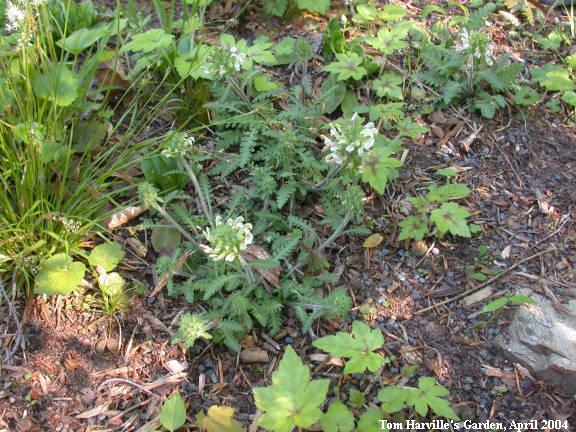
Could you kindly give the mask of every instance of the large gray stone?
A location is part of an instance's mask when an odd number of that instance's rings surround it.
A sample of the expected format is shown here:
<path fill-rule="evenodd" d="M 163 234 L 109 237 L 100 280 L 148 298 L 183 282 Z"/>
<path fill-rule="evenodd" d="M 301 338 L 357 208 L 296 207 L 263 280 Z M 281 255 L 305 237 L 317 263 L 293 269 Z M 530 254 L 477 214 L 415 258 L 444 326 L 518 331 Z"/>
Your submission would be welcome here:
<path fill-rule="evenodd" d="M 513 320 L 506 332 L 495 339 L 495 344 L 502 349 L 509 358 L 524 365 L 536 377 L 548 383 L 556 385 L 571 394 L 576 394 L 576 300 L 572 300 L 563 306 L 574 315 L 558 310 L 548 298 L 535 294 L 529 294 L 536 304 L 520 306 L 515 313 Z"/>

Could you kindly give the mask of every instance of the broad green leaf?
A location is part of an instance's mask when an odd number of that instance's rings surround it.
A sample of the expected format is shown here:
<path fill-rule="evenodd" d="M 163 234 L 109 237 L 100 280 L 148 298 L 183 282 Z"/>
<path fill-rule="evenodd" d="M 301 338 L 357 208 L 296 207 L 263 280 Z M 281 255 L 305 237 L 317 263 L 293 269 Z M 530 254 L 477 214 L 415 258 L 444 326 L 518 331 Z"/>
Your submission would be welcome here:
<path fill-rule="evenodd" d="M 419 241 L 426 237 L 429 233 L 429 229 L 427 224 L 421 217 L 417 216 L 409 216 L 398 224 L 401 228 L 398 240 L 401 241 L 408 239 L 413 239 Z"/>
<path fill-rule="evenodd" d="M 360 24 L 364 24 L 374 20 L 377 16 L 378 12 L 375 6 L 371 4 L 365 3 L 361 3 L 356 6 L 356 14 L 354 17 L 355 21 Z"/>
<path fill-rule="evenodd" d="M 389 30 L 385 28 L 381 28 L 378 32 L 376 37 L 368 38 L 367 43 L 376 49 L 380 51 L 385 55 L 391 55 L 396 51 L 407 47 L 409 45 L 403 40 L 402 33 Z"/>
<path fill-rule="evenodd" d="M 105 242 L 95 247 L 91 252 L 88 258 L 88 261 L 93 267 L 100 266 L 107 272 L 112 270 L 125 258 L 125 254 L 120 244 L 116 242 Z"/>
<path fill-rule="evenodd" d="M 356 390 L 358 389 L 352 388 L 350 391 L 348 400 L 350 405 L 354 408 L 361 408 L 366 402 L 366 400 L 363 392 Z"/>
<path fill-rule="evenodd" d="M 344 370 L 344 374 L 362 373 L 367 369 L 372 372 L 376 372 L 385 362 L 388 359 L 372 351 L 382 348 L 384 341 L 381 331 L 378 329 L 371 330 L 369 326 L 360 321 L 354 321 L 352 325 L 352 335 L 343 332 L 339 332 L 334 335 L 326 336 L 313 342 L 313 346 L 327 352 L 334 357 L 343 357 L 349 359 L 346 363 Z"/>
<path fill-rule="evenodd" d="M 407 11 L 403 6 L 389 4 L 384 6 L 380 13 L 378 15 L 381 19 L 388 22 L 399 21 L 407 15 Z"/>
<path fill-rule="evenodd" d="M 380 426 L 380 421 L 383 417 L 382 411 L 370 409 L 365 412 L 360 416 L 357 429 L 358 432 L 382 432 L 383 429 Z"/>
<path fill-rule="evenodd" d="M 324 101 L 324 112 L 329 114 L 335 111 L 340 105 L 344 99 L 346 95 L 346 85 L 342 82 L 337 80 L 336 75 L 330 74 L 327 79 L 325 79 L 322 85 L 321 90 L 322 96 Z"/>
<path fill-rule="evenodd" d="M 526 304 L 535 304 L 535 303 L 534 299 L 528 296 L 524 295 L 513 295 L 509 297 L 509 301 L 514 304 L 519 304 L 517 305 Z"/>
<path fill-rule="evenodd" d="M 309 368 L 303 362 L 289 345 L 280 363 L 278 370 L 272 374 L 272 385 L 268 387 L 253 388 L 253 391 L 256 407 L 263 411 L 259 424 L 264 428 L 278 432 L 291 432 L 295 427 L 302 428 L 308 428 L 318 421 L 322 416 L 321 406 L 325 401 L 329 383 L 327 379 L 311 381 Z"/>
<path fill-rule="evenodd" d="M 564 67 L 552 64 L 546 64 L 545 66 L 533 69 L 531 72 L 534 81 L 538 82 L 541 86 L 550 91 L 569 91 L 574 89 L 575 85 L 570 76 L 570 71 Z"/>
<path fill-rule="evenodd" d="M 361 65 L 363 61 L 359 55 L 355 53 L 351 53 L 349 54 L 336 54 L 336 61 L 333 62 L 324 67 L 324 71 L 332 73 L 336 75 L 338 80 L 343 81 L 351 78 L 356 80 L 360 80 L 367 74 L 367 70 Z"/>
<path fill-rule="evenodd" d="M 296 5 L 297 3 L 298 8 L 321 14 L 326 14 L 330 8 L 331 0 L 296 0 Z"/>
<path fill-rule="evenodd" d="M 320 422 L 324 431 L 339 432 L 351 432 L 354 428 L 355 423 L 354 420 L 354 415 L 341 401 L 335 401 L 330 406 L 327 411 L 322 417 Z"/>
<path fill-rule="evenodd" d="M 379 97 L 387 97 L 392 99 L 401 100 L 403 99 L 403 93 L 402 86 L 404 81 L 403 77 L 397 74 L 393 73 L 383 73 L 380 78 L 373 81 L 372 87 L 376 92 Z"/>
<path fill-rule="evenodd" d="M 564 40 L 563 36 L 556 30 L 553 30 L 545 37 L 537 35 L 534 38 L 536 41 L 542 48 L 550 50 L 558 50 Z"/>
<path fill-rule="evenodd" d="M 159 420 L 162 426 L 169 430 L 171 432 L 176 431 L 186 423 L 186 409 L 184 401 L 179 392 L 177 392 L 167 400 L 164 402 L 160 411 Z"/>
<path fill-rule="evenodd" d="M 157 28 L 159 29 L 152 29 L 145 32 L 134 35 L 131 41 L 121 47 L 120 52 L 126 52 L 130 51 L 135 52 L 149 53 L 154 50 L 165 49 L 169 48 L 174 43 L 174 36 L 166 33 L 163 29 Z"/>
<path fill-rule="evenodd" d="M 576 92 L 572 91 L 567 91 L 569 92 L 564 92 L 562 96 L 562 100 L 573 107 L 576 107 Z"/>
<path fill-rule="evenodd" d="M 282 18 L 288 8 L 288 0 L 268 0 L 264 2 L 264 11 L 266 14 L 276 16 Z"/>
<path fill-rule="evenodd" d="M 401 102 L 394 102 L 385 104 L 371 105 L 369 109 L 369 117 L 371 121 L 383 120 L 384 121 L 396 121 L 401 119 L 406 116 L 402 110 L 406 104 Z"/>
<path fill-rule="evenodd" d="M 470 279 L 472 279 L 481 282 L 485 281 L 489 278 L 483 273 L 481 272 L 477 272 L 470 275 Z"/>
<path fill-rule="evenodd" d="M 415 389 L 396 386 L 388 386 L 381 389 L 378 393 L 378 398 L 382 403 L 381 407 L 384 412 L 389 413 L 394 413 L 403 409 L 416 390 Z"/>
<path fill-rule="evenodd" d="M 470 193 L 470 189 L 466 185 L 460 184 L 447 184 L 440 187 L 433 185 L 429 188 L 429 192 L 427 196 L 428 200 L 436 202 L 445 202 L 450 200 L 454 200 L 461 199 L 467 197 Z"/>
<path fill-rule="evenodd" d="M 527 86 L 522 86 L 515 92 L 514 99 L 514 104 L 524 106 L 529 106 L 534 105 L 538 103 L 540 99 L 540 97 L 538 93 Z"/>
<path fill-rule="evenodd" d="M 502 297 L 497 299 L 490 302 L 483 307 L 482 312 L 484 313 L 488 313 L 496 311 L 502 308 L 508 303 L 509 299 L 508 297 Z"/>
<path fill-rule="evenodd" d="M 458 174 L 455 169 L 448 167 L 449 168 L 445 168 L 437 170 L 436 173 L 443 176 L 448 177 L 456 177 Z"/>
<path fill-rule="evenodd" d="M 200 428 L 200 432 L 243 432 L 245 429 L 242 424 L 234 419 L 234 415 L 235 409 L 231 407 L 221 406 L 216 406 L 216 405 L 209 408 L 206 415 L 201 411 L 196 415 L 197 426 Z"/>
<path fill-rule="evenodd" d="M 428 128 L 419 124 L 420 123 L 414 122 L 410 117 L 406 117 L 399 120 L 396 125 L 399 135 L 400 136 L 409 137 L 415 139 L 422 134 L 427 132 Z"/>
<path fill-rule="evenodd" d="M 70 53 L 77 55 L 101 39 L 101 38 L 110 34 L 109 28 L 105 26 L 88 29 L 89 28 L 82 28 L 74 32 L 67 37 L 59 40 L 56 44 Z"/>
<path fill-rule="evenodd" d="M 456 203 L 451 202 L 447 203 L 444 203 L 440 208 L 436 209 L 431 212 L 430 220 L 436 225 L 438 232 L 442 235 L 448 232 L 454 235 L 465 237 L 471 237 L 471 233 L 467 224 L 466 218 L 470 216 L 470 213 L 464 208 Z"/>
<path fill-rule="evenodd" d="M 63 64 L 51 64 L 47 72 L 33 77 L 32 82 L 32 87 L 37 97 L 50 100 L 57 105 L 65 107 L 71 105 L 77 98 L 80 85 L 80 78 Z"/>
<path fill-rule="evenodd" d="M 98 279 L 98 283 L 101 289 L 107 296 L 112 297 L 118 297 L 123 294 L 123 290 L 125 283 L 124 279 L 119 274 L 115 272 L 106 273 L 99 275 Z"/>
<path fill-rule="evenodd" d="M 258 92 L 262 92 L 269 91 L 273 90 L 279 87 L 278 83 L 271 80 L 272 76 L 266 73 L 262 73 L 255 76 L 253 80 L 254 89 Z"/>
<path fill-rule="evenodd" d="M 72 258 L 66 253 L 58 253 L 40 264 L 40 268 L 36 276 L 34 291 L 36 294 L 57 295 L 67 295 L 71 293 L 76 289 L 83 279 L 85 274 L 86 268 L 84 264 L 80 262 L 74 262 Z"/>
<path fill-rule="evenodd" d="M 384 194 L 385 189 L 388 182 L 398 177 L 398 168 L 402 166 L 402 161 L 389 157 L 395 152 L 390 147 L 377 143 L 371 152 L 367 153 L 364 158 L 364 169 L 362 175 L 362 179 L 373 187 L 379 194 Z"/>

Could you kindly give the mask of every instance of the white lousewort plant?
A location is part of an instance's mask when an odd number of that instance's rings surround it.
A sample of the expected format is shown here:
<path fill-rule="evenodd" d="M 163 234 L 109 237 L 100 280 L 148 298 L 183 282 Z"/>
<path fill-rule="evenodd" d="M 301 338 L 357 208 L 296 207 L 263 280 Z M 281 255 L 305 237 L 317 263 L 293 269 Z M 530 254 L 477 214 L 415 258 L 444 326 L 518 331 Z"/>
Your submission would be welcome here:
<path fill-rule="evenodd" d="M 246 250 L 253 240 L 252 225 L 248 223 L 244 223 L 244 218 L 240 216 L 235 219 L 230 218 L 224 223 L 220 215 L 215 217 L 215 223 L 213 228 L 206 228 L 203 232 L 204 237 L 209 245 L 200 245 L 200 247 L 212 260 L 217 261 L 224 260 L 227 262 L 232 262 L 238 259 L 242 251 Z"/>

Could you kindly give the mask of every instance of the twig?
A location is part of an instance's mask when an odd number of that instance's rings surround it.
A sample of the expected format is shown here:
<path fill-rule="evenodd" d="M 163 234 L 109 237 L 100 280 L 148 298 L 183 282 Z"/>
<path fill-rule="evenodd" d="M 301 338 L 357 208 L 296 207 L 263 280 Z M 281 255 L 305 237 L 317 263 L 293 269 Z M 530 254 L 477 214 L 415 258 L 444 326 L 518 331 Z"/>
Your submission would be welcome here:
<path fill-rule="evenodd" d="M 137 388 L 147 394 L 151 396 L 157 400 L 161 400 L 160 396 L 147 389 L 139 384 L 127 379 L 119 378 L 111 378 L 104 381 L 97 387 L 97 392 L 101 390 L 105 386 L 110 383 L 121 383 L 129 385 Z"/>
<path fill-rule="evenodd" d="M 13 304 L 6 293 L 4 285 L 2 280 L 0 277 L 0 289 L 8 307 L 9 313 L 14 321 L 16 325 L 16 333 L 11 347 L 6 356 L 6 362 L 9 363 L 17 350 L 21 347 L 24 352 L 25 348 L 25 342 L 22 333 L 22 326 L 15 309 Z M 16 275 L 14 270 L 12 278 L 13 284 L 13 289 L 15 293 L 16 287 Z"/>
<path fill-rule="evenodd" d="M 348 212 L 343 219 L 340 224 L 328 239 L 327 239 L 318 247 L 318 252 L 321 253 L 339 237 L 342 233 L 352 218 L 352 212 Z"/>
<path fill-rule="evenodd" d="M 547 254 L 556 250 L 555 248 L 550 248 L 532 255 L 519 261 L 497 275 L 496 275 L 482 283 L 471 288 L 453 297 L 425 308 L 419 310 L 414 313 L 418 315 L 438 307 L 452 302 L 458 300 L 491 284 L 497 280 L 511 272 L 515 268 L 531 260 L 543 255 Z"/>

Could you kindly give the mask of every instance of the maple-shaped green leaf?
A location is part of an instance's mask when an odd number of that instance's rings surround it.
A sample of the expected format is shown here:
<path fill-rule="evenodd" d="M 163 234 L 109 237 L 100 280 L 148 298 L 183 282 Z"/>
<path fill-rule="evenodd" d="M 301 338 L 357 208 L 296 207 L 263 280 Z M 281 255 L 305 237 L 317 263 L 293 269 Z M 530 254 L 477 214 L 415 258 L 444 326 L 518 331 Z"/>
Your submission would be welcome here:
<path fill-rule="evenodd" d="M 399 136 L 409 137 L 413 139 L 428 131 L 428 128 L 419 124 L 419 123 L 415 122 L 409 117 L 405 117 L 397 122 L 396 126 L 398 131 Z"/>
<path fill-rule="evenodd" d="M 376 37 L 368 38 L 366 42 L 373 47 L 381 52 L 385 55 L 392 55 L 395 51 L 408 47 L 407 43 L 403 40 L 404 36 L 403 32 L 391 30 L 385 28 L 381 28 L 378 32 Z"/>
<path fill-rule="evenodd" d="M 88 257 L 88 263 L 94 267 L 99 266 L 107 272 L 112 270 L 124 259 L 125 255 L 121 245 L 116 242 L 106 242 L 97 246 L 93 249 Z"/>
<path fill-rule="evenodd" d="M 470 213 L 464 208 L 456 203 L 450 202 L 448 203 L 444 203 L 440 208 L 436 209 L 431 212 L 430 219 L 436 226 L 440 235 L 450 232 L 451 234 L 469 238 L 471 234 L 470 230 L 467 224 L 466 218 L 470 216 Z"/>
<path fill-rule="evenodd" d="M 299 9 L 302 9 L 322 14 L 326 14 L 330 8 L 331 0 L 296 0 L 296 3 Z"/>
<path fill-rule="evenodd" d="M 326 413 L 322 417 L 320 422 L 324 431 L 343 432 L 351 432 L 354 428 L 355 423 L 354 420 L 354 415 L 341 401 L 336 401 L 331 404 Z"/>
<path fill-rule="evenodd" d="M 67 253 L 59 253 L 41 263 L 40 268 L 36 276 L 34 291 L 36 294 L 57 295 L 68 295 L 76 289 L 83 279 L 85 274 L 86 268 L 84 264 L 80 262 L 75 262 Z"/>
<path fill-rule="evenodd" d="M 351 388 L 349 394 L 348 401 L 350 405 L 354 408 L 361 408 L 366 403 L 366 399 L 364 393 L 354 388 Z"/>
<path fill-rule="evenodd" d="M 184 401 L 179 392 L 177 392 L 163 403 L 159 417 L 160 424 L 171 432 L 175 431 L 184 425 L 186 421 L 186 409 Z"/>
<path fill-rule="evenodd" d="M 245 429 L 240 422 L 236 421 L 234 418 L 235 409 L 231 407 L 213 405 L 209 408 L 206 414 L 201 411 L 196 415 L 196 423 L 201 432 L 243 432 Z"/>
<path fill-rule="evenodd" d="M 280 362 L 279 369 L 272 374 L 272 385 L 268 387 L 253 388 L 253 391 L 256 407 L 263 412 L 259 425 L 266 429 L 278 432 L 291 432 L 295 427 L 302 428 L 307 428 L 319 421 L 323 414 L 320 407 L 325 401 L 329 383 L 328 379 L 316 380 L 310 380 L 310 372 L 308 367 L 304 365 L 293 349 L 289 346 Z"/>
<path fill-rule="evenodd" d="M 154 50 L 170 48 L 169 47 L 173 44 L 174 36 L 166 33 L 163 29 L 158 28 L 149 30 L 143 33 L 139 33 L 133 36 L 132 40 L 123 46 L 120 50 L 122 52 L 129 52 L 127 51 L 148 53 Z"/>
<path fill-rule="evenodd" d="M 343 81 L 352 78 L 356 80 L 360 80 L 367 74 L 367 70 L 362 65 L 363 59 L 358 54 L 354 53 L 347 54 L 343 53 L 335 55 L 337 60 L 324 67 L 325 71 L 335 74 L 338 80 Z"/>
<path fill-rule="evenodd" d="M 529 106 L 534 105 L 538 103 L 540 99 L 540 97 L 538 93 L 527 86 L 522 86 L 515 92 L 514 99 L 514 104 L 522 106 Z"/>
<path fill-rule="evenodd" d="M 32 87 L 36 96 L 40 98 L 49 100 L 59 106 L 68 107 L 76 100 L 81 81 L 77 74 L 63 64 L 50 65 L 48 70 L 44 74 L 37 75 L 32 78 Z"/>
<path fill-rule="evenodd" d="M 357 432 L 381 432 L 383 429 L 379 426 L 381 426 L 380 421 L 383 417 L 383 413 L 379 410 L 369 409 L 360 416 L 358 423 Z"/>
<path fill-rule="evenodd" d="M 392 102 L 394 103 L 381 104 L 370 106 L 369 111 L 369 116 L 371 121 L 383 120 L 384 121 L 395 121 L 403 118 L 406 116 L 402 110 L 406 104 L 401 102 Z"/>
<path fill-rule="evenodd" d="M 421 240 L 427 236 L 429 232 L 428 224 L 419 216 L 409 216 L 399 223 L 401 229 L 399 235 L 398 240 L 401 241 L 408 239 Z"/>
<path fill-rule="evenodd" d="M 327 352 L 334 357 L 343 357 L 349 359 L 346 363 L 343 373 L 345 374 L 362 373 L 367 369 L 372 372 L 376 372 L 388 359 L 379 354 L 372 352 L 383 347 L 384 341 L 381 331 L 377 329 L 372 330 L 368 325 L 360 321 L 354 321 L 352 324 L 352 334 L 341 332 L 318 339 L 312 343 L 315 347 Z"/>
<path fill-rule="evenodd" d="M 467 197 L 470 193 L 470 189 L 466 185 L 462 184 L 455 183 L 453 184 L 448 184 L 438 187 L 434 184 L 429 187 L 429 192 L 426 198 L 430 201 L 442 203 L 443 202 L 460 199 Z"/>
<path fill-rule="evenodd" d="M 416 196 L 418 197 L 409 197 L 408 200 L 416 211 L 419 213 L 427 213 L 429 209 L 430 204 L 430 200 L 426 197 L 420 196 Z"/>
<path fill-rule="evenodd" d="M 574 107 L 576 107 L 576 92 L 572 91 L 567 91 L 569 92 L 564 92 L 562 96 L 562 100 L 568 104 Z"/>
<path fill-rule="evenodd" d="M 569 91 L 574 90 L 575 84 L 570 76 L 570 71 L 564 67 L 552 64 L 547 64 L 542 67 L 536 68 L 531 71 L 533 80 L 537 82 L 548 91 Z"/>
<path fill-rule="evenodd" d="M 364 168 L 362 174 L 362 179 L 373 187 L 378 193 L 383 194 L 389 181 L 398 177 L 398 168 L 402 166 L 402 161 L 390 157 L 396 150 L 388 146 L 377 143 L 375 147 L 370 152 L 366 153 L 363 162 Z"/>
<path fill-rule="evenodd" d="M 395 413 L 407 406 L 413 407 L 416 412 L 422 416 L 426 416 L 429 410 L 435 414 L 450 419 L 459 420 L 459 418 L 451 407 L 449 401 L 444 398 L 450 394 L 448 390 L 442 386 L 437 384 L 434 378 L 430 377 L 421 377 L 418 381 L 418 388 L 394 386 L 387 386 L 380 390 L 378 394 L 378 399 L 382 402 L 381 409 L 387 413 Z"/>
<path fill-rule="evenodd" d="M 407 15 L 407 11 L 403 6 L 389 4 L 384 6 L 378 15 L 382 20 L 390 22 L 397 21 L 401 20 L 403 18 Z"/>
<path fill-rule="evenodd" d="M 492 95 L 486 92 L 480 92 L 477 98 L 473 102 L 474 107 L 480 111 L 483 117 L 491 119 L 493 118 L 498 108 L 502 108 L 506 106 L 506 101 L 503 96 L 499 95 Z"/>
<path fill-rule="evenodd" d="M 283 17 L 285 13 L 288 8 L 288 0 L 267 0 L 264 4 L 264 9 L 265 14 L 279 17 Z"/>
<path fill-rule="evenodd" d="M 383 73 L 380 78 L 373 81 L 372 87 L 376 92 L 379 97 L 387 97 L 398 100 L 403 100 L 403 95 L 402 86 L 404 80 L 402 76 L 395 73 Z"/>

